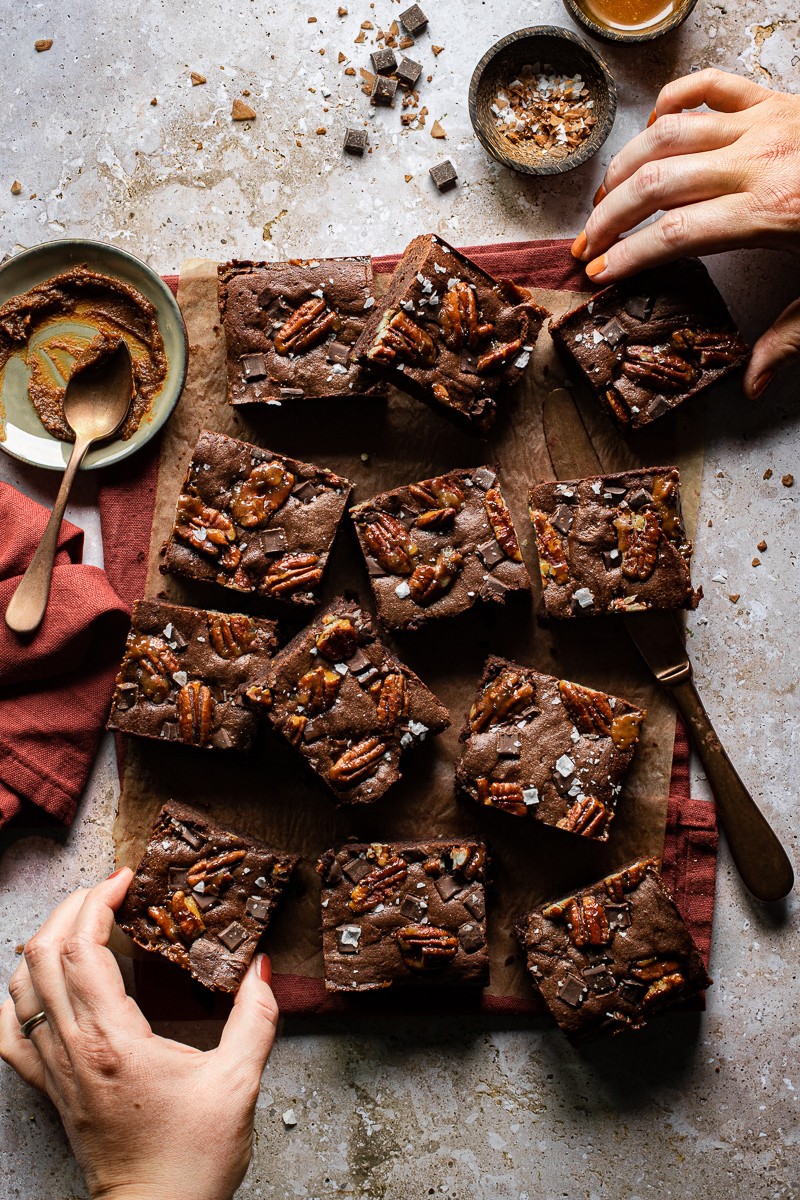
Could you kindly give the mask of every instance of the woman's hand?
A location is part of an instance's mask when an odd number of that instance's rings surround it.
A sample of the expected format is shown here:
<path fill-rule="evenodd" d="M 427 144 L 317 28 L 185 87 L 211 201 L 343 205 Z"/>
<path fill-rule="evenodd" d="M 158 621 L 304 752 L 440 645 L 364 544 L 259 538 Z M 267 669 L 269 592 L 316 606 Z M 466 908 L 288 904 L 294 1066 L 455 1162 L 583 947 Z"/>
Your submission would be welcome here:
<path fill-rule="evenodd" d="M 611 162 L 595 199 L 595 208 L 573 247 L 573 255 L 587 263 L 587 275 L 600 284 L 610 283 L 638 271 L 688 255 L 701 255 L 745 247 L 775 248 L 800 253 L 800 95 L 775 92 L 732 74 L 710 68 L 674 81 L 661 90 L 646 130 L 633 139 Z M 745 391 L 753 398 L 765 389 L 776 369 L 800 353 L 800 303 L 792 303 L 756 344 L 744 380 Z M 620 236 L 660 210 L 663 216 L 626 237 Z M 703 105 L 712 111 L 702 113 L 687 111 Z"/>
<path fill-rule="evenodd" d="M 94 889 L 75 892 L 56 908 L 39 932 L 25 946 L 24 958 L 10 980 L 8 999 L 0 1010 L 0 1055 L 28 1083 L 46 1093 L 57 1107 L 94 1200 L 220 1200 L 231 1196 L 243 1178 L 251 1156 L 253 1114 L 262 1073 L 274 1040 L 278 1011 L 270 986 L 270 959 L 259 954 L 244 978 L 218 1047 L 205 1053 L 155 1035 L 133 1000 L 126 996 L 118 965 L 107 946 L 116 912 L 133 877 L 127 867 Z M 24 1038 L 19 1025 L 42 1010 L 48 1017 Z"/>

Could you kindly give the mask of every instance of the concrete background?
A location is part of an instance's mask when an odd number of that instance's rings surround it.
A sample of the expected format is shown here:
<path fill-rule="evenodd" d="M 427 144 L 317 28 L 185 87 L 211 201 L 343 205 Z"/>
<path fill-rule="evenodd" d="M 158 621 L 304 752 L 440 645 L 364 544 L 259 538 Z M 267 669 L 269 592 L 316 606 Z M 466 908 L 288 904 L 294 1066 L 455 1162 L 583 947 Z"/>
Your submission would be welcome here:
<path fill-rule="evenodd" d="M 473 65 L 496 38 L 527 24 L 572 24 L 558 0 L 426 0 L 431 24 L 416 50 L 432 80 L 420 94 L 429 111 L 425 130 L 401 130 L 397 111 L 370 117 L 372 154 L 361 162 L 339 152 L 343 129 L 369 107 L 336 53 L 367 67 L 370 44 L 353 45 L 363 19 L 385 28 L 404 6 L 391 0 L 343 0 L 350 15 L 337 18 L 337 0 L 176 4 L 139 0 L 67 5 L 0 0 L 4 66 L 0 91 L 0 250 L 5 255 L 50 238 L 78 234 L 117 242 L 166 273 L 191 254 L 279 259 L 292 255 L 398 250 L 419 231 L 436 230 L 457 242 L 575 235 L 609 158 L 644 124 L 659 85 L 694 68 L 716 64 L 781 89 L 799 89 L 800 24 L 789 0 L 701 0 L 684 29 L 659 44 L 606 52 L 621 98 L 616 127 L 595 160 L 565 177 L 531 183 L 491 164 L 471 134 L 465 97 Z M 287 1022 L 269 1065 L 259 1101 L 255 1158 L 242 1196 L 481 1200 L 639 1200 L 646 1197 L 787 1198 L 799 1195 L 797 908 L 766 909 L 748 900 L 722 847 L 708 1011 L 664 1021 L 627 1045 L 614 1043 L 577 1054 L 549 1027 L 446 1019 L 317 1028 L 307 1022 Z M 692 653 L 703 697 L 742 774 L 798 861 L 794 795 L 799 771 L 796 647 L 800 641 L 797 558 L 797 500 L 800 495 L 795 368 L 758 404 L 712 405 L 696 562 L 707 600 L 690 620 Z M 0 857 L 0 985 L 15 968 L 16 950 L 63 895 L 109 871 L 116 782 L 111 747 L 105 744 L 74 828 L 60 842 L 23 832 Z M 0 1073 L 0 1198 L 83 1197 L 85 1188 L 52 1109 L 3 1069 Z M 797 292 L 797 261 L 755 251 L 718 258 L 710 264 L 746 333 L 754 337 Z M 91 479 L 82 479 L 69 515 L 89 532 L 89 560 L 102 562 Z M 55 478 L 3 458 L 1 476 L 48 503 L 55 495 Z M 459 168 L 459 188 L 441 198 L 428 180 L 427 167 L 447 155 Z M 230 103 L 247 88 L 258 117 L 249 125 L 230 122 Z M 446 142 L 430 140 L 433 117 L 447 130 Z M 762 537 L 769 543 L 759 568 L 750 565 Z M 294 1106 L 298 1124 L 286 1130 L 280 1114 Z M 55 39 L 47 54 L 33 51 L 42 36 Z M 204 73 L 208 84 L 192 88 L 189 71 Z M 794 490 L 780 486 L 786 472 L 799 476 Z"/>

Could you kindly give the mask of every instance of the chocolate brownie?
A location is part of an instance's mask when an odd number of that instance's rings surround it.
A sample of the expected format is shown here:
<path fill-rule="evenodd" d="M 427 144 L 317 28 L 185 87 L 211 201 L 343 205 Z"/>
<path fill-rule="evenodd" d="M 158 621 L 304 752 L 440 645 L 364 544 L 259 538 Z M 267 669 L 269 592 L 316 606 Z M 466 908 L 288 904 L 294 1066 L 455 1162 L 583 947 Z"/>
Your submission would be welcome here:
<path fill-rule="evenodd" d="M 606 841 L 622 781 L 632 759 L 639 737 L 644 711 L 622 699 L 492 656 L 487 663 L 461 739 L 465 746 L 455 774 L 458 786 L 480 804 L 491 806 L 518 817 L 527 817 L 585 837 Z"/>
<path fill-rule="evenodd" d="M 129 734 L 221 750 L 250 748 L 256 728 L 256 717 L 244 703 L 244 690 L 263 670 L 277 647 L 276 624 L 270 620 L 142 600 L 134 603 L 126 649 L 117 677 L 108 728 Z"/>
<path fill-rule="evenodd" d="M 561 618 L 619 612 L 697 607 L 703 589 L 693 590 L 690 578 L 691 542 L 687 539 L 681 516 L 679 470 L 674 467 L 658 467 L 570 481 L 542 483 L 529 490 L 530 514 L 535 531 L 546 615 Z"/>
<path fill-rule="evenodd" d="M 574 894 L 521 918 L 516 933 L 527 954 L 527 966 L 540 993 L 562 1030 L 574 1041 L 643 1027 L 651 1015 L 706 988 L 711 983 L 699 951 L 676 906 L 666 890 L 654 859 L 641 860 Z"/>
<path fill-rule="evenodd" d="M 393 844 L 349 845 L 326 852 L 316 867 L 322 878 L 323 951 L 326 989 L 338 992 L 368 992 L 400 984 L 485 986 L 489 976 L 484 887 L 485 849 L 480 843 L 436 840 Z"/>
<path fill-rule="evenodd" d="M 369 311 L 375 303 L 371 259 L 367 257 L 274 262 L 232 262 L 219 267 L 220 307 L 226 340 L 228 401 L 234 405 L 294 402 L 308 397 L 325 398 L 383 394 L 384 388 L 375 375 L 352 361 L 351 352 L 364 327 Z"/>
<path fill-rule="evenodd" d="M 378 639 L 370 617 L 350 601 L 337 601 L 272 659 L 261 682 L 247 690 L 248 700 L 262 711 L 334 793 L 337 803 L 362 804 L 377 800 L 399 777 L 402 752 L 450 725 L 447 710 L 410 669 L 396 660 Z"/>
<path fill-rule="evenodd" d="M 586 302 L 551 323 L 550 331 L 556 345 L 578 370 L 608 414 L 621 425 L 639 429 L 737 369 L 750 353 L 702 262 L 688 258 L 680 262 L 646 271 L 603 289 Z"/>
<path fill-rule="evenodd" d="M 163 806 L 152 829 L 150 839 L 116 919 L 119 926 L 142 948 L 156 952 L 189 971 L 194 979 L 213 990 L 236 992 L 299 857 L 274 850 L 256 839 L 220 828 L 204 815 L 176 802 Z"/>
<path fill-rule="evenodd" d="M 202 431 L 179 496 L 174 527 L 162 550 L 160 570 L 200 581 L 212 582 L 239 592 L 254 592 L 265 599 L 302 608 L 316 604 L 329 552 L 351 490 L 349 481 L 323 468 L 295 460 L 218 433 Z"/>
<path fill-rule="evenodd" d="M 530 582 L 510 515 L 499 486 L 496 472 L 487 467 L 455 471 L 385 493 L 350 509 L 367 565 L 380 619 L 390 629 L 416 629 L 435 618 L 450 616 L 465 611 L 480 601 L 503 603 L 513 592 L 530 591 Z"/>
<path fill-rule="evenodd" d="M 549 312 L 533 303 L 530 293 L 510 281 L 493 279 L 478 266 L 434 235 L 420 235 L 410 243 L 392 276 L 387 291 L 374 307 L 355 350 L 359 361 L 382 372 L 392 383 L 459 421 L 475 432 L 485 434 L 493 423 L 499 395 L 520 380 L 542 324 Z"/>

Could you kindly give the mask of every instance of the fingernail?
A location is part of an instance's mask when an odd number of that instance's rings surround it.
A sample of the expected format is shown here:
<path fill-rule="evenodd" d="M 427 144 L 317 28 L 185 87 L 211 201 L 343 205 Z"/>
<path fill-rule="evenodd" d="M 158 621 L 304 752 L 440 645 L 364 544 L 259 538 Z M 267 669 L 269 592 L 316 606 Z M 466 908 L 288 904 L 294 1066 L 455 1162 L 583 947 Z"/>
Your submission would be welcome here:
<path fill-rule="evenodd" d="M 586 248 L 587 244 L 587 237 L 584 229 L 574 241 L 571 248 L 571 254 L 575 259 L 580 259 Z"/>
<path fill-rule="evenodd" d="M 593 279 L 605 271 L 606 267 L 606 255 L 604 254 L 589 262 L 585 269 L 588 276 Z"/>
<path fill-rule="evenodd" d="M 265 954 L 259 954 L 256 966 L 258 974 L 262 981 L 269 985 L 271 984 L 272 972 L 271 959 Z"/>
<path fill-rule="evenodd" d="M 656 121 L 657 117 L 657 112 L 655 108 L 654 108 L 651 113 L 648 119 L 647 124 L 648 129 Z"/>
<path fill-rule="evenodd" d="M 597 206 L 606 196 L 606 190 L 603 184 L 601 183 L 594 196 L 593 201 L 593 206 Z"/>
<path fill-rule="evenodd" d="M 126 868 L 122 867 L 113 872 L 112 874 L 107 877 L 107 881 L 113 879 L 123 872 Z"/>
<path fill-rule="evenodd" d="M 774 377 L 774 371 L 766 371 L 755 380 L 752 389 L 752 395 L 753 399 L 759 398 L 769 385 Z"/>

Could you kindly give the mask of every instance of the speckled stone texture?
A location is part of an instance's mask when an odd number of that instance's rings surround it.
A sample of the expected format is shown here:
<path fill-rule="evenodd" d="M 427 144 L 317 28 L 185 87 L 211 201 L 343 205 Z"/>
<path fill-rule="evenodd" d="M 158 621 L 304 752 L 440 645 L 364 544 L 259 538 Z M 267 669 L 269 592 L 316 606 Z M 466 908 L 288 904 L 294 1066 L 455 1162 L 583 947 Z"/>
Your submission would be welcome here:
<path fill-rule="evenodd" d="M 521 25 L 572 24 L 559 0 L 501 0 L 465 6 L 457 0 L 422 3 L 431 23 L 410 54 L 424 64 L 420 101 L 430 109 L 426 129 L 405 131 L 395 109 L 373 109 L 336 54 L 366 68 L 372 44 L 353 45 L 362 20 L 388 24 L 408 2 L 345 0 L 349 16 L 336 18 L 336 0 L 310 0 L 304 7 L 206 2 L 200 22 L 193 8 L 154 0 L 120 0 L 114 7 L 0 4 L 5 66 L 0 113 L 0 253 L 71 234 L 106 239 L 169 271 L 191 254 L 276 260 L 301 255 L 400 251 L 417 232 L 434 230 L 456 244 L 577 234 L 609 158 L 644 125 L 660 84 L 705 64 L 743 72 L 768 85 L 797 90 L 800 22 L 790 0 L 702 0 L 682 31 L 639 52 L 625 47 L 605 51 L 621 95 L 617 123 L 598 155 L 574 174 L 526 181 L 490 163 L 471 133 L 465 96 L 473 66 L 494 40 Z M 255 1154 L 241 1197 L 367 1200 L 578 1200 L 658 1200 L 702 1194 L 712 1200 L 788 1200 L 799 1195 L 798 1097 L 800 1093 L 796 905 L 766 909 L 749 901 L 722 846 L 708 1010 L 655 1022 L 637 1038 L 575 1051 L 543 1023 L 440 1019 L 285 1024 L 265 1075 L 257 1112 Z M 798 564 L 798 373 L 796 368 L 754 405 L 720 394 L 697 407 L 707 448 L 695 571 L 707 598 L 688 620 L 698 685 L 739 769 L 798 861 L 795 815 L 800 756 L 797 728 Z M 0 984 L 18 962 L 15 950 L 69 890 L 105 875 L 112 867 L 111 829 L 117 784 L 109 738 L 71 833 L 54 841 L 22 828 L 0 858 Z M 0 1198 L 85 1197 L 85 1187 L 51 1107 L 0 1066 Z M 706 260 L 746 337 L 752 339 L 797 293 L 797 263 L 773 252 L 750 252 Z M 88 531 L 90 561 L 101 561 L 92 478 L 84 477 L 67 515 Z M 57 480 L 3 458 L 1 476 L 51 504 Z M 372 153 L 358 159 L 341 153 L 344 128 L 368 121 Z M 460 173 L 457 188 L 439 196 L 427 168 L 447 155 Z M 257 120 L 231 123 L 231 103 L 246 88 Z M 213 1043 L 217 1027 L 169 1031 Z M 448 132 L 444 145 L 429 138 L 433 116 Z M 37 55 L 33 42 L 51 36 L 53 49 Z M 281 1115 L 291 1107 L 298 1125 L 286 1129 Z M 191 70 L 205 74 L 208 84 L 191 87 Z"/>

